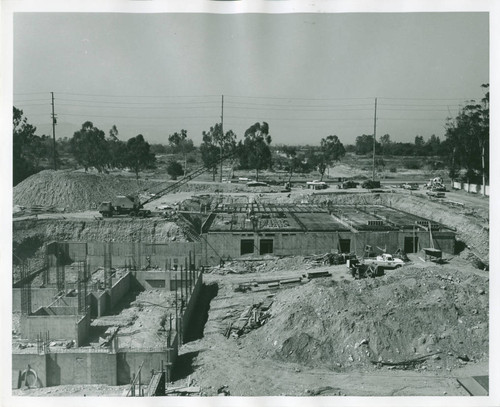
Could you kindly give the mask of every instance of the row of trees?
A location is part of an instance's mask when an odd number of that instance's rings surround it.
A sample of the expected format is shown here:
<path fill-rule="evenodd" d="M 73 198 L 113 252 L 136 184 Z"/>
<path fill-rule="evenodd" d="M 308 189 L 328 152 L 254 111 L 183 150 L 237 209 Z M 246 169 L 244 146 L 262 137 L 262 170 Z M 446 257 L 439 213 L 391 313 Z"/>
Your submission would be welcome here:
<path fill-rule="evenodd" d="M 462 168 L 466 171 L 468 179 L 475 182 L 479 176 L 486 185 L 489 172 L 489 84 L 482 85 L 486 92 L 480 102 L 469 101 L 456 117 L 449 119 L 446 125 L 445 141 L 434 135 L 425 141 L 422 136 L 415 136 L 414 143 L 393 142 L 389 134 L 384 134 L 375 142 L 375 153 L 380 156 L 440 156 L 447 159 L 451 177 L 455 179 Z M 116 125 L 111 128 L 108 135 L 88 121 L 69 139 L 58 140 L 58 150 L 72 154 L 76 161 L 87 170 L 94 166 L 100 173 L 109 168 L 131 168 L 137 176 L 141 170 L 154 166 L 156 159 L 153 149 L 158 152 L 166 152 L 179 155 L 184 159 L 184 165 L 170 163 L 169 172 L 173 176 L 181 175 L 186 172 L 187 156 L 196 150 L 192 140 L 188 138 L 187 131 L 183 129 L 168 136 L 168 146 L 158 145 L 151 146 L 141 134 L 125 142 L 120 140 Z M 202 133 L 203 138 L 199 151 L 204 165 L 212 169 L 213 181 L 219 168 L 222 178 L 221 155 L 230 160 L 233 170 L 238 162 L 239 169 L 255 169 L 257 181 L 261 170 L 272 168 L 271 138 L 268 122 L 254 123 L 245 131 L 243 139 L 238 141 L 235 133 L 231 130 L 224 132 L 219 122 Z M 373 135 L 362 135 L 357 138 L 355 144 L 344 146 L 335 134 L 322 139 L 319 146 L 302 149 L 291 146 L 281 147 L 282 157 L 278 157 L 280 167 L 288 170 L 290 180 L 294 172 L 308 172 L 315 169 L 319 172 L 322 180 L 327 168 L 334 165 L 349 151 L 360 155 L 371 154 L 373 150 Z M 35 127 L 28 123 L 21 110 L 14 107 L 13 118 L 13 155 L 14 185 L 30 175 L 40 170 L 43 163 L 48 166 L 49 161 L 54 159 L 51 137 L 37 136 Z"/>
<path fill-rule="evenodd" d="M 388 156 L 439 156 L 443 157 L 448 156 L 451 150 L 451 143 L 447 140 L 442 142 L 439 137 L 434 134 L 425 142 L 423 136 L 417 135 L 414 140 L 414 143 L 405 142 L 392 142 L 390 134 L 385 134 L 375 141 L 375 151 L 377 155 Z M 364 135 L 357 137 L 354 145 L 347 146 L 347 151 L 352 152 L 358 155 L 372 154 L 373 150 L 373 135 Z"/>
<path fill-rule="evenodd" d="M 129 168 L 133 170 L 138 178 L 139 172 L 143 169 L 154 166 L 156 158 L 154 154 L 150 150 L 150 146 L 141 133 L 125 142 L 118 139 L 118 131 L 115 125 L 109 132 L 108 138 L 103 131 L 94 126 L 92 122 L 88 121 L 83 124 L 81 129 L 74 133 L 73 137 L 70 141 L 71 152 L 78 164 L 82 165 L 86 171 L 91 167 L 96 168 L 99 172 L 103 172 L 108 168 Z"/>
<path fill-rule="evenodd" d="M 450 157 L 450 175 L 452 179 L 456 178 L 460 169 L 466 169 L 466 178 L 471 182 L 477 182 L 478 178 L 481 180 L 484 188 L 489 179 L 489 84 L 483 84 L 482 87 L 485 91 L 484 97 L 478 102 L 471 100 L 462 108 L 456 118 L 447 120 L 446 129 L 446 139 L 452 147 Z"/>

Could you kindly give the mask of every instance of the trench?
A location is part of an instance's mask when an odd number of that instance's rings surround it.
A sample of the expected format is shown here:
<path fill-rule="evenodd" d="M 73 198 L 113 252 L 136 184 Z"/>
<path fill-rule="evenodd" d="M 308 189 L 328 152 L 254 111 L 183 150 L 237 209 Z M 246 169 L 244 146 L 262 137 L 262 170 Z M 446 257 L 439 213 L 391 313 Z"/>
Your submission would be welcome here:
<path fill-rule="evenodd" d="M 219 287 L 217 283 L 204 284 L 204 283 L 201 288 L 199 296 L 196 305 L 196 312 L 193 313 L 189 326 L 184 333 L 184 343 L 191 342 L 203 338 L 205 325 L 208 319 L 211 301 L 217 296 Z"/>

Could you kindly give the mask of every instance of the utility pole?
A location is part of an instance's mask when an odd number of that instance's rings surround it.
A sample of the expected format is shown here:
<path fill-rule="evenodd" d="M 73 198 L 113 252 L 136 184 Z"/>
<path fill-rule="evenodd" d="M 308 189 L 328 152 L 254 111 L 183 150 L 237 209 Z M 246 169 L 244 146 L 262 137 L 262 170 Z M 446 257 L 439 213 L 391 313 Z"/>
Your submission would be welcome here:
<path fill-rule="evenodd" d="M 220 181 L 222 184 L 222 166 L 223 148 L 224 133 L 223 126 L 223 119 L 224 99 L 224 95 L 222 95 L 221 114 L 221 132 L 220 151 Z"/>
<path fill-rule="evenodd" d="M 376 137 L 376 131 L 377 111 L 377 98 L 375 98 L 375 106 L 374 121 L 374 125 L 373 144 L 373 166 L 372 179 L 374 182 L 375 178 L 375 157 Z"/>
<path fill-rule="evenodd" d="M 55 135 L 56 117 L 54 111 L 54 92 L 51 92 L 52 106 L 52 122 L 53 142 L 53 162 L 54 170 L 57 170 L 56 155 L 56 146 Z"/>

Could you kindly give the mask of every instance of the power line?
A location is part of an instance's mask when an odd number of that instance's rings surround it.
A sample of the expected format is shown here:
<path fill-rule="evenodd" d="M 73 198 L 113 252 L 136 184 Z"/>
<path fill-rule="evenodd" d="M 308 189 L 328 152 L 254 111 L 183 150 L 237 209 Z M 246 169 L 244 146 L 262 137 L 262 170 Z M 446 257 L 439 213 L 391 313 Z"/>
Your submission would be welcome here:
<path fill-rule="evenodd" d="M 231 95 L 227 95 L 227 96 L 235 98 L 261 99 L 282 100 L 309 100 L 313 101 L 324 100 L 367 100 L 372 99 L 368 97 L 350 98 L 312 98 L 290 97 L 283 97 L 261 96 L 247 96 Z"/>
<path fill-rule="evenodd" d="M 218 101 L 203 101 L 181 102 L 124 102 L 120 101 L 98 100 L 72 99 L 63 98 L 58 98 L 57 101 L 64 101 L 77 102 L 90 103 L 90 102 L 103 104 L 128 105 L 163 105 L 161 106 L 168 105 L 182 105 L 203 104 L 209 104 L 218 105 Z"/>
<path fill-rule="evenodd" d="M 217 97 L 217 98 L 221 95 L 128 95 L 120 94 L 122 95 L 96 94 L 77 93 L 67 92 L 60 92 L 57 94 L 68 95 L 86 96 L 103 97 L 126 98 L 195 98 L 202 97 L 200 98 Z"/>

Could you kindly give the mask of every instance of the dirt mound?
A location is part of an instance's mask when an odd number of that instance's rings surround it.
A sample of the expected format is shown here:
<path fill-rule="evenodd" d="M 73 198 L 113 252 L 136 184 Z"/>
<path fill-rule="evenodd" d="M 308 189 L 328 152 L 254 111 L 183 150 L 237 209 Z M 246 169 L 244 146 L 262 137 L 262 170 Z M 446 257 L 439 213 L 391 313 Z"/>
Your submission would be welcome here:
<path fill-rule="evenodd" d="M 346 281 L 313 281 L 305 286 L 283 291 L 277 294 L 271 307 L 272 317 L 263 327 L 250 333 L 244 340 L 247 344 L 261 349 L 262 356 L 314 367 L 325 367 L 337 371 L 373 368 L 373 362 L 395 363 L 407 361 L 435 353 L 433 357 L 423 360 L 426 369 L 452 368 L 472 360 L 481 360 L 488 355 L 488 280 L 476 275 L 467 275 L 458 271 L 453 276 L 436 269 L 418 270 L 411 267 L 395 276 L 385 276 L 376 280 Z"/>
<path fill-rule="evenodd" d="M 69 211 L 76 210 L 96 209 L 102 201 L 109 200 L 118 195 L 128 194 L 149 188 L 158 184 L 157 182 L 139 180 L 102 174 L 92 174 L 70 171 L 61 171 L 45 170 L 30 177 L 14 187 L 13 192 L 13 204 L 29 207 L 39 205 L 61 207 Z"/>

